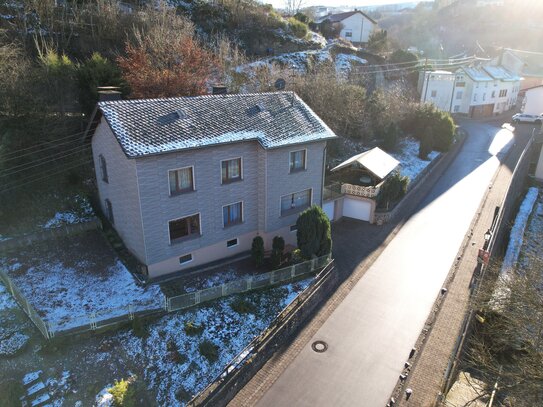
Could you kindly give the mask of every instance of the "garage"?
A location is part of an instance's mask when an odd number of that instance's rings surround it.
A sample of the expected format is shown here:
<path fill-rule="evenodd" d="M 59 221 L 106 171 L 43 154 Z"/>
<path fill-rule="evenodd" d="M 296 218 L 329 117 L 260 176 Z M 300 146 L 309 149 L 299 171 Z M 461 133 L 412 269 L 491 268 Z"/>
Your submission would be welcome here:
<path fill-rule="evenodd" d="M 354 199 L 356 198 L 345 197 L 343 207 L 343 216 L 361 220 L 366 221 L 370 221 L 372 217 L 372 203 L 368 201 L 364 200 Z"/>

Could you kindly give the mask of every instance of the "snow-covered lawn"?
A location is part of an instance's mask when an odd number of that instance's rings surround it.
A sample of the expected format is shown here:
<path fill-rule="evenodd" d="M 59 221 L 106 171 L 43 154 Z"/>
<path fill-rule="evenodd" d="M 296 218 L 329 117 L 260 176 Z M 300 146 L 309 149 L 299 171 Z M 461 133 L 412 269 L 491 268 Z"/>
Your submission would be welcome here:
<path fill-rule="evenodd" d="M 22 293 L 33 306 L 44 320 L 50 324 L 53 330 L 62 330 L 90 323 L 90 314 L 96 314 L 96 320 L 103 320 L 128 313 L 128 305 L 132 306 L 134 311 L 149 309 L 161 309 L 163 299 L 158 286 L 151 286 L 144 288 L 138 286 L 130 273 L 106 243 L 98 231 L 92 231 L 79 236 L 61 240 L 54 245 L 49 242 L 43 242 L 40 246 L 24 251 L 20 251 L 16 257 L 9 258 L 0 258 L 0 264 L 6 271 Z"/>
<path fill-rule="evenodd" d="M 159 405 L 178 406 L 182 404 L 176 395 L 183 394 L 193 395 L 204 389 L 249 343 L 252 339 L 267 327 L 279 312 L 295 298 L 297 294 L 307 287 L 311 280 L 309 279 L 281 287 L 240 296 L 256 306 L 256 314 L 239 314 L 232 309 L 231 304 L 236 297 L 225 298 L 196 309 L 168 315 L 149 326 L 149 337 L 141 339 L 130 333 L 118 334 L 123 347 L 130 357 L 139 361 L 143 367 L 145 379 L 148 385 L 157 391 L 157 400 Z M 218 359 L 212 363 L 199 353 L 199 344 L 205 340 L 210 341 L 218 347 Z M 184 331 L 185 322 L 192 322 L 205 328 L 200 335 L 190 336 Z"/>
<path fill-rule="evenodd" d="M 428 156 L 428 160 L 423 160 L 418 157 L 419 143 L 416 139 L 410 137 L 402 139 L 400 142 L 397 149 L 402 152 L 396 153 L 393 152 L 390 154 L 400 162 L 400 171 L 402 175 L 407 176 L 412 181 L 440 154 L 433 150 Z"/>

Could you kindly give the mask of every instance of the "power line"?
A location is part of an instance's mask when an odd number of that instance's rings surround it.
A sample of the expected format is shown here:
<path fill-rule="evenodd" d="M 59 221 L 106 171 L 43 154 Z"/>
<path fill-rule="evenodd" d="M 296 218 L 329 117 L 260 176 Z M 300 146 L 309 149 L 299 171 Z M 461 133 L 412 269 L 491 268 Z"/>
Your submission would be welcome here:
<path fill-rule="evenodd" d="M 21 183 L 21 182 L 14 183 L 6 188 L 0 190 L 0 194 L 2 194 L 20 187 L 26 185 L 49 178 L 49 177 L 60 174 L 66 171 L 88 164 L 92 163 L 92 159 L 87 161 L 84 161 L 72 166 L 66 167 L 59 171 L 42 176 L 43 177 L 34 178 L 30 181 Z M 28 177 L 26 180 L 30 179 L 32 177 Z"/>
<path fill-rule="evenodd" d="M 6 162 L 11 161 L 22 158 L 23 157 L 45 152 L 49 150 L 54 149 L 62 145 L 71 144 L 75 143 L 79 141 L 77 137 L 73 140 L 65 141 L 66 142 L 56 144 L 34 151 L 27 152 L 17 156 L 9 157 L 6 159 L 2 161 Z M 84 145 L 79 145 L 82 146 Z"/>
<path fill-rule="evenodd" d="M 63 155 L 64 156 L 54 157 L 54 158 L 44 162 L 29 166 L 25 168 L 10 172 L 1 174 L 0 178 L 11 176 L 18 173 L 28 171 L 29 169 L 49 164 L 49 163 L 77 154 L 82 153 L 86 149 L 82 149 L 71 153 Z M 86 148 L 89 149 L 89 147 Z"/>
<path fill-rule="evenodd" d="M 74 140 L 78 137 L 79 137 L 85 133 L 85 131 L 75 133 L 55 140 L 45 141 L 39 144 L 32 146 L 12 151 L 6 154 L 7 157 L 14 154 L 24 151 L 32 149 L 36 149 L 48 144 L 57 143 L 64 140 L 71 138 Z"/>
<path fill-rule="evenodd" d="M 91 146 L 87 146 L 78 146 L 74 148 L 67 149 L 39 159 L 31 162 L 26 163 L 17 165 L 7 168 L 0 170 L 0 176 L 4 176 L 1 174 L 4 172 L 9 172 L 17 169 L 22 167 L 26 167 L 31 168 L 37 165 L 33 164 L 38 164 L 42 162 L 45 164 L 49 162 L 53 162 L 60 158 L 61 158 L 69 153 L 87 150 Z"/>

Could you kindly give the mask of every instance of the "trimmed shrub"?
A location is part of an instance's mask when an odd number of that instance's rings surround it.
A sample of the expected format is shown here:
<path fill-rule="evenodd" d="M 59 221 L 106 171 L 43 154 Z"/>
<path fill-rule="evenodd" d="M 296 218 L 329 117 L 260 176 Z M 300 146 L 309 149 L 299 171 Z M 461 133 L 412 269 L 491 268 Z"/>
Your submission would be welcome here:
<path fill-rule="evenodd" d="M 293 17 L 292 17 L 288 19 L 289 29 L 293 35 L 297 37 L 298 38 L 303 38 L 307 35 L 308 31 L 308 26 L 304 23 Z"/>
<path fill-rule="evenodd" d="M 251 250 L 251 254 L 252 258 L 256 265 L 258 267 L 263 266 L 262 265 L 264 261 L 264 242 L 262 237 L 260 236 L 256 236 L 253 240 Z"/>
<path fill-rule="evenodd" d="M 249 314 L 247 313 L 255 314 L 256 312 L 256 308 L 254 304 L 239 297 L 230 303 L 231 309 L 240 314 Z"/>
<path fill-rule="evenodd" d="M 108 389 L 108 391 L 113 397 L 113 406 L 118 407 L 129 407 L 136 406 L 135 394 L 134 389 L 130 381 L 122 379 L 120 381 L 116 381 L 114 386 Z"/>
<path fill-rule="evenodd" d="M 331 252 L 332 243 L 331 238 L 331 228 L 329 219 L 320 206 L 315 205 L 301 213 L 296 222 L 297 228 L 297 243 L 303 258 L 310 259 L 314 256 L 320 257 Z"/>
<path fill-rule="evenodd" d="M 217 346 L 212 342 L 208 340 L 203 340 L 199 345 L 199 350 L 200 354 L 206 358 L 209 362 L 214 362 L 218 360 L 218 346 Z"/>
<path fill-rule="evenodd" d="M 280 236 L 276 236 L 273 238 L 271 258 L 272 267 L 274 268 L 278 268 L 281 264 L 283 258 L 283 254 L 285 246 L 285 243 L 284 239 Z"/>
<path fill-rule="evenodd" d="M 195 321 L 185 321 L 184 326 L 185 333 L 190 336 L 194 336 L 199 335 L 202 333 L 205 328 L 205 326 L 203 323 L 199 325 L 195 323 L 193 322 Z"/>
<path fill-rule="evenodd" d="M 144 320 L 140 317 L 135 316 L 133 320 L 132 321 L 132 326 L 133 334 L 138 337 L 141 338 L 145 338 L 149 336 L 149 333 L 147 325 Z"/>
<path fill-rule="evenodd" d="M 405 195 L 409 181 L 409 177 L 403 176 L 396 170 L 385 182 L 382 187 L 379 196 L 379 206 L 388 209 L 390 204 L 398 201 Z"/>

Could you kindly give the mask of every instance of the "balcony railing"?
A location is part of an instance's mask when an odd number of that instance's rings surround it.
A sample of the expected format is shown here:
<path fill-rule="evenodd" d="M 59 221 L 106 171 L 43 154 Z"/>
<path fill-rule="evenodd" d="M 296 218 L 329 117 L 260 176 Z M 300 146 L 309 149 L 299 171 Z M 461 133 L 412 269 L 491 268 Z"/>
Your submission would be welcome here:
<path fill-rule="evenodd" d="M 349 184 L 345 183 L 341 185 L 341 193 L 351 195 L 364 197 L 369 198 L 375 198 L 379 195 L 383 182 L 375 186 L 368 186 L 368 187 Z"/>

